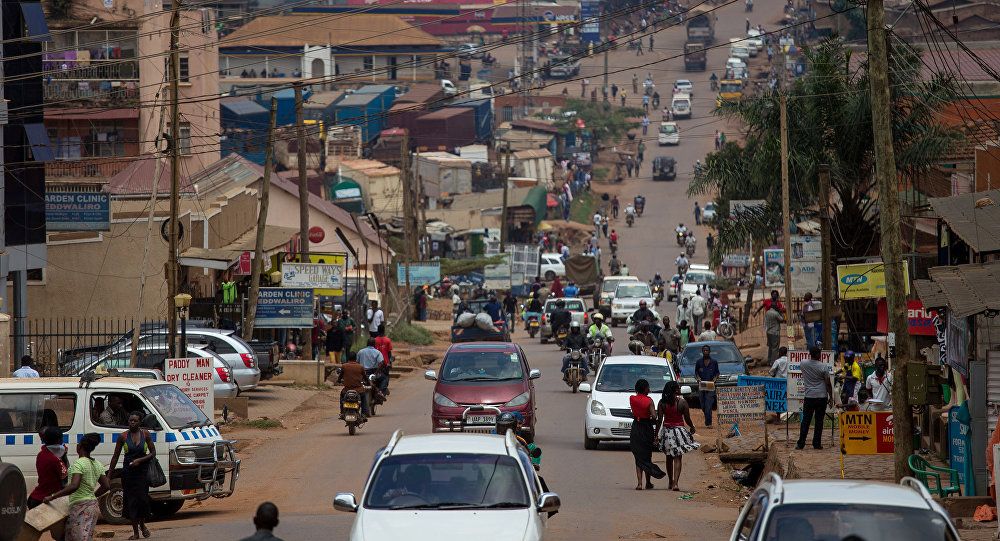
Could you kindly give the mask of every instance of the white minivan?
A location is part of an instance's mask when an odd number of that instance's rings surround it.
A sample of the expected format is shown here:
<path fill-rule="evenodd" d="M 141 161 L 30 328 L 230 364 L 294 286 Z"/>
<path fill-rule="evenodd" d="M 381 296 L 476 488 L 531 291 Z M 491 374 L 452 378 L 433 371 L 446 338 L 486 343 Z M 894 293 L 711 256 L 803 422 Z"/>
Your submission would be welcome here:
<path fill-rule="evenodd" d="M 143 425 L 149 432 L 156 448 L 156 457 L 168 481 L 164 486 L 149 488 L 153 514 L 160 517 L 169 516 L 179 511 L 185 500 L 202 500 L 212 497 L 229 497 L 233 492 L 239 475 L 240 461 L 236 456 L 235 443 L 222 437 L 218 429 L 194 402 L 173 384 L 147 379 L 111 377 L 61 378 L 0 378 L 0 441 L 3 445 L 4 460 L 17 466 L 24 474 L 29 491 L 38 483 L 35 462 L 41 443 L 39 433 L 44 427 L 55 426 L 62 430 L 64 441 L 69 447 L 71 461 L 75 459 L 75 445 L 88 433 L 99 433 L 101 442 L 92 457 L 108 467 L 119 435 L 128 428 L 120 418 L 135 410 L 143 414 Z M 109 523 L 124 524 L 121 479 L 114 478 L 110 493 L 99 500 L 102 516 Z"/>
<path fill-rule="evenodd" d="M 691 95 L 684 93 L 680 93 L 673 96 L 671 104 L 671 110 L 674 118 L 690 118 L 692 114 L 691 107 Z"/>

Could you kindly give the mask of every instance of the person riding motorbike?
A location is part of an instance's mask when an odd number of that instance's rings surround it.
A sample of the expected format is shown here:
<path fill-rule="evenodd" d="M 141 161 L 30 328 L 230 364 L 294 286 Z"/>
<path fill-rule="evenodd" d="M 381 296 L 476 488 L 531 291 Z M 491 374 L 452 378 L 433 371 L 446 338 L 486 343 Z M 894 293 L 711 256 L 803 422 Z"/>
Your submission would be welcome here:
<path fill-rule="evenodd" d="M 645 197 L 644 196 L 640 194 L 641 195 L 636 195 L 634 199 L 634 205 L 637 211 L 644 208 L 645 201 Z"/>
<path fill-rule="evenodd" d="M 666 284 L 660 273 L 655 273 L 653 280 L 651 282 L 652 285 L 657 286 L 657 285 L 662 287 Z"/>
<path fill-rule="evenodd" d="M 644 355 L 644 345 L 641 341 L 637 340 L 631 340 L 628 345 L 628 348 L 631 353 L 635 355 Z"/>
<path fill-rule="evenodd" d="M 579 322 L 573 321 L 570 325 L 570 331 L 562 346 L 567 352 L 563 359 L 562 366 L 562 372 L 565 380 L 572 358 L 569 351 L 574 350 L 581 350 L 585 354 L 588 349 L 588 344 L 586 336 L 581 333 L 581 328 Z M 588 362 L 581 362 L 582 378 L 585 380 L 588 373 Z"/>
<path fill-rule="evenodd" d="M 655 314 L 649 309 L 645 300 L 640 300 L 638 309 L 632 314 L 631 319 L 633 325 L 637 326 L 651 318 L 657 319 L 656 318 Z"/>
<path fill-rule="evenodd" d="M 528 303 L 524 313 L 525 330 L 528 330 L 530 316 L 540 319 L 542 310 L 542 305 L 538 297 L 537 292 L 533 293 Z"/>
<path fill-rule="evenodd" d="M 612 333 L 611 328 L 604 323 L 604 315 L 598 312 L 593 315 L 593 323 L 588 329 L 587 335 L 588 341 L 592 341 L 599 336 L 604 338 L 605 342 L 602 348 L 604 354 L 606 355 L 610 354 L 611 348 L 611 343 L 614 342 L 614 337 Z"/>
<path fill-rule="evenodd" d="M 683 251 L 675 260 L 675 264 L 677 267 L 677 274 L 683 279 L 689 267 L 689 261 Z"/>
<path fill-rule="evenodd" d="M 696 176 L 700 176 L 702 172 L 702 165 L 699 158 L 696 162 L 694 166 L 694 172 Z"/>
<path fill-rule="evenodd" d="M 712 92 L 713 91 L 717 91 L 718 89 L 718 78 L 715 72 L 713 72 L 710 77 L 710 83 Z"/>
<path fill-rule="evenodd" d="M 696 248 L 696 240 L 693 232 L 688 232 L 688 233 L 685 239 L 685 246 L 688 254 L 693 256 Z"/>
<path fill-rule="evenodd" d="M 557 336 L 562 329 L 569 327 L 572 319 L 572 315 L 569 311 L 565 309 L 565 302 L 561 299 L 556 302 L 556 308 L 551 313 L 549 317 L 551 322 L 552 332 L 553 337 Z"/>
<path fill-rule="evenodd" d="M 634 218 L 636 215 L 636 208 L 633 204 L 629 204 L 625 209 L 625 213 L 626 217 L 631 215 Z"/>
<path fill-rule="evenodd" d="M 572 280 L 571 280 L 565 288 L 564 287 L 563 293 L 565 297 L 575 297 L 579 294 L 579 289 Z"/>
<path fill-rule="evenodd" d="M 618 259 L 616 254 L 613 254 L 609 266 L 611 275 L 618 275 L 621 270 L 621 264 Z"/>
<path fill-rule="evenodd" d="M 687 232 L 688 231 L 686 227 L 683 223 L 679 223 L 679 224 L 675 229 L 675 234 L 677 241 L 677 245 L 682 245 L 683 241 L 686 236 Z"/>

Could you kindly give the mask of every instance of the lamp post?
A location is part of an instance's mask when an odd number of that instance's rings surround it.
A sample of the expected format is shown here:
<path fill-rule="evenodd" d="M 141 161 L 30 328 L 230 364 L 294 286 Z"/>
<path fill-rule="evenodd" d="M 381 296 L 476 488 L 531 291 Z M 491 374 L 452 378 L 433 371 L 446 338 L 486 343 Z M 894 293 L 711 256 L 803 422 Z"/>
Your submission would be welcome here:
<path fill-rule="evenodd" d="M 181 324 L 180 345 L 179 352 L 175 352 L 175 357 L 182 358 L 187 356 L 186 321 L 189 314 L 189 309 L 192 298 L 191 294 L 181 293 L 174 296 L 175 305 Z"/>

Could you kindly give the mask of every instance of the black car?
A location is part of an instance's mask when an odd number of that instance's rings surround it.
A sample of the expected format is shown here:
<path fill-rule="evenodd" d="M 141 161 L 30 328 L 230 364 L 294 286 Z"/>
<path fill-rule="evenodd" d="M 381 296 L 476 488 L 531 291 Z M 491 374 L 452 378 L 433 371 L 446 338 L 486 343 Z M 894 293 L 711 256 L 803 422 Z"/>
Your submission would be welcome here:
<path fill-rule="evenodd" d="M 653 159 L 652 165 L 653 175 L 653 180 L 674 180 L 676 177 L 676 162 L 674 158 L 661 156 Z"/>

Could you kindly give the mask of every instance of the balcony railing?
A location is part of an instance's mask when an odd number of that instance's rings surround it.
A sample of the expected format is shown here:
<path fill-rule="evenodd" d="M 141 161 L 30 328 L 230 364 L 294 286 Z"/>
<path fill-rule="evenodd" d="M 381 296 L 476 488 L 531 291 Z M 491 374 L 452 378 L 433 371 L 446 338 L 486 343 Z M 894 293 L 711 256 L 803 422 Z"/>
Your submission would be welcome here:
<path fill-rule="evenodd" d="M 81 102 L 111 106 L 136 107 L 139 102 L 139 93 L 138 84 L 139 76 L 137 60 L 90 61 L 86 66 L 73 62 L 61 60 L 48 60 L 44 63 L 47 75 L 43 78 L 44 100 L 49 103 L 56 102 L 67 102 L 65 106 L 74 106 Z"/>
<path fill-rule="evenodd" d="M 131 162 L 122 158 L 91 158 L 71 161 L 64 161 L 58 160 L 45 163 L 46 178 L 79 178 L 108 179 L 124 170 Z"/>
<path fill-rule="evenodd" d="M 43 67 L 47 78 L 62 80 L 107 81 L 139 81 L 139 68 L 138 59 L 91 60 L 86 62 L 61 59 L 48 59 L 43 62 Z"/>

